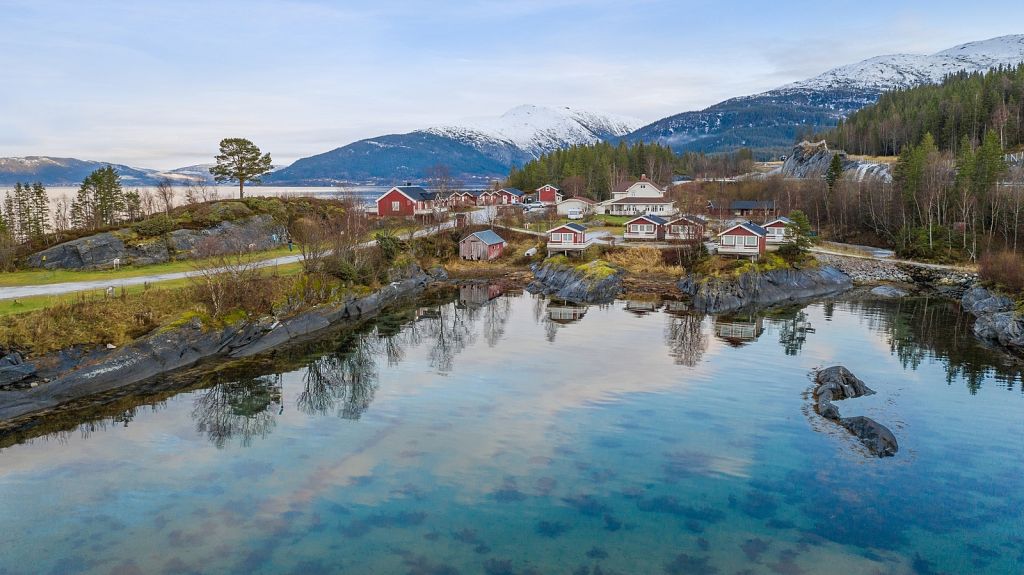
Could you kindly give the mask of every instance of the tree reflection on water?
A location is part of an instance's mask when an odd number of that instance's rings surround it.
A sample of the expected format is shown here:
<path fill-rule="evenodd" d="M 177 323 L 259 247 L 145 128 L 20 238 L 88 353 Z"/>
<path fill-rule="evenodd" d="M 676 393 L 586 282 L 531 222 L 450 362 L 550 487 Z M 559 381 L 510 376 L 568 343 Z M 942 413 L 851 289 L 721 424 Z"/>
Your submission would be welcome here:
<path fill-rule="evenodd" d="M 200 392 L 196 397 L 193 412 L 197 431 L 206 435 L 218 448 L 222 448 L 233 438 L 237 438 L 242 446 L 249 446 L 255 437 L 266 438 L 276 425 L 275 417 L 282 407 L 281 374 L 273 374 L 222 383 Z"/>

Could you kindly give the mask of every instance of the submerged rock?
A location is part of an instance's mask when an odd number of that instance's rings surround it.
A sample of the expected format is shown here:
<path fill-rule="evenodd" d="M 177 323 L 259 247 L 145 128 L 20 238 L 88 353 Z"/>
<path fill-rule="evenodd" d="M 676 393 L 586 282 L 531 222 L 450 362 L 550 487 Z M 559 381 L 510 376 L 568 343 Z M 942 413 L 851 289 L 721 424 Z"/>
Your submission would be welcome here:
<path fill-rule="evenodd" d="M 899 298 L 907 296 L 908 292 L 898 288 L 890 286 L 879 286 L 872 289 L 870 293 L 873 295 L 888 298 Z"/>
<path fill-rule="evenodd" d="M 863 445 L 874 455 L 878 457 L 894 456 L 898 451 L 898 444 L 895 437 L 889 429 L 870 418 L 862 416 L 842 418 L 837 407 L 833 402 L 841 400 L 871 395 L 876 393 L 844 366 L 832 366 L 818 372 L 815 378 L 816 383 L 814 394 L 816 411 L 824 418 L 834 421 L 858 437 Z"/>
<path fill-rule="evenodd" d="M 894 456 L 898 451 L 898 444 L 896 438 L 888 428 L 870 418 L 863 416 L 852 417 L 839 419 L 839 424 L 858 437 L 863 445 L 874 454 L 879 457 Z"/>
<path fill-rule="evenodd" d="M 830 265 L 807 269 L 786 269 L 763 272 L 749 272 L 732 279 L 722 279 L 691 275 L 682 278 L 678 284 L 679 290 L 691 296 L 695 310 L 713 313 L 730 311 L 742 308 L 767 306 L 839 293 L 852 288 L 852 279 L 847 275 Z"/>

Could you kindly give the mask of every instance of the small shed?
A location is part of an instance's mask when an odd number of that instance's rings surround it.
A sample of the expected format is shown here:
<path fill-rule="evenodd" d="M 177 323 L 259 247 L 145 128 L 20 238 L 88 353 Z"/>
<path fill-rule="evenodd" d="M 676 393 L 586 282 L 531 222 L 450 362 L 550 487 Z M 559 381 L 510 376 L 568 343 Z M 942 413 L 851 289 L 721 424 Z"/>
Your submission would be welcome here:
<path fill-rule="evenodd" d="M 492 260 L 501 256 L 507 244 L 508 243 L 492 230 L 483 230 L 471 234 L 462 239 L 459 244 L 459 253 L 461 258 L 468 260 Z"/>

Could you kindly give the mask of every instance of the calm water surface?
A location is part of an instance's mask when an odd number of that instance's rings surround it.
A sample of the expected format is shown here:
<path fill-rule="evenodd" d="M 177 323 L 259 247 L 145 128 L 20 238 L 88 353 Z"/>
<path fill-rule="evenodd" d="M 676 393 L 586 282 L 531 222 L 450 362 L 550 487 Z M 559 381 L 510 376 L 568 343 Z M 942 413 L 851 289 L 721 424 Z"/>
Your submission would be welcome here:
<path fill-rule="evenodd" d="M 957 306 L 934 300 L 814 304 L 761 316 L 705 317 L 674 310 L 674 305 L 632 300 L 604 307 L 578 308 L 527 295 L 503 295 L 484 289 L 463 289 L 462 298 L 396 314 L 359 333 L 341 334 L 317 347 L 247 368 L 200 377 L 191 391 L 122 406 L 101 419 L 0 449 L 0 519 L 4 527 L 0 573 L 332 573 L 494 574 L 1021 573 L 1024 566 L 1024 407 L 1019 367 L 975 343 Z M 896 458 L 867 458 L 856 441 L 808 410 L 809 371 L 836 363 L 845 364 L 879 393 L 838 404 L 844 416 L 867 414 L 892 428 L 902 447 Z"/>

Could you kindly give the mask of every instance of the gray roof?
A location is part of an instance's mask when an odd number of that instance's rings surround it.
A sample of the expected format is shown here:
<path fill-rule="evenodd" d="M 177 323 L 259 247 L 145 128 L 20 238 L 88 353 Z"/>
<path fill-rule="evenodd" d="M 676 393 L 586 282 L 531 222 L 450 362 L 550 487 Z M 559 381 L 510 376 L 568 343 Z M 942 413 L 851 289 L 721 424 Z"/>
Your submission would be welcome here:
<path fill-rule="evenodd" d="M 777 222 L 781 222 L 788 225 L 789 224 L 793 224 L 794 222 L 790 219 L 786 217 L 782 216 L 779 217 L 766 223 L 765 225 L 771 224 Z"/>
<path fill-rule="evenodd" d="M 627 224 L 638 219 L 645 219 L 654 223 L 658 225 L 664 225 L 668 222 L 666 220 L 658 216 L 654 215 L 643 215 L 626 222 Z"/>
<path fill-rule="evenodd" d="M 502 190 L 516 196 L 523 196 L 524 194 L 525 193 L 521 190 L 516 188 L 502 188 Z"/>
<path fill-rule="evenodd" d="M 476 232 L 467 237 L 475 237 L 486 245 L 492 245 L 506 243 L 499 235 L 492 230 L 485 230 Z"/>
<path fill-rule="evenodd" d="M 568 228 L 573 230 L 577 232 L 586 233 L 586 228 L 579 224 L 572 222 L 564 224 L 555 227 L 550 230 L 548 230 L 549 232 L 557 229 L 564 228 Z"/>
<path fill-rule="evenodd" d="M 436 196 L 436 192 L 429 192 L 420 186 L 397 186 L 393 189 L 397 189 L 410 198 L 417 201 L 422 201 L 433 200 Z"/>
<path fill-rule="evenodd" d="M 775 208 L 775 200 L 735 200 L 730 203 L 730 210 L 770 210 Z"/>
<path fill-rule="evenodd" d="M 764 228 L 752 222 L 746 221 L 748 222 L 742 222 L 730 227 L 719 234 L 719 236 L 724 235 L 728 231 L 736 227 L 742 227 L 760 236 L 766 236 L 768 232 Z"/>
<path fill-rule="evenodd" d="M 692 215 L 683 215 L 670 221 L 669 224 L 674 223 L 678 221 L 685 220 L 699 225 L 706 226 L 706 220 L 698 216 Z"/>

